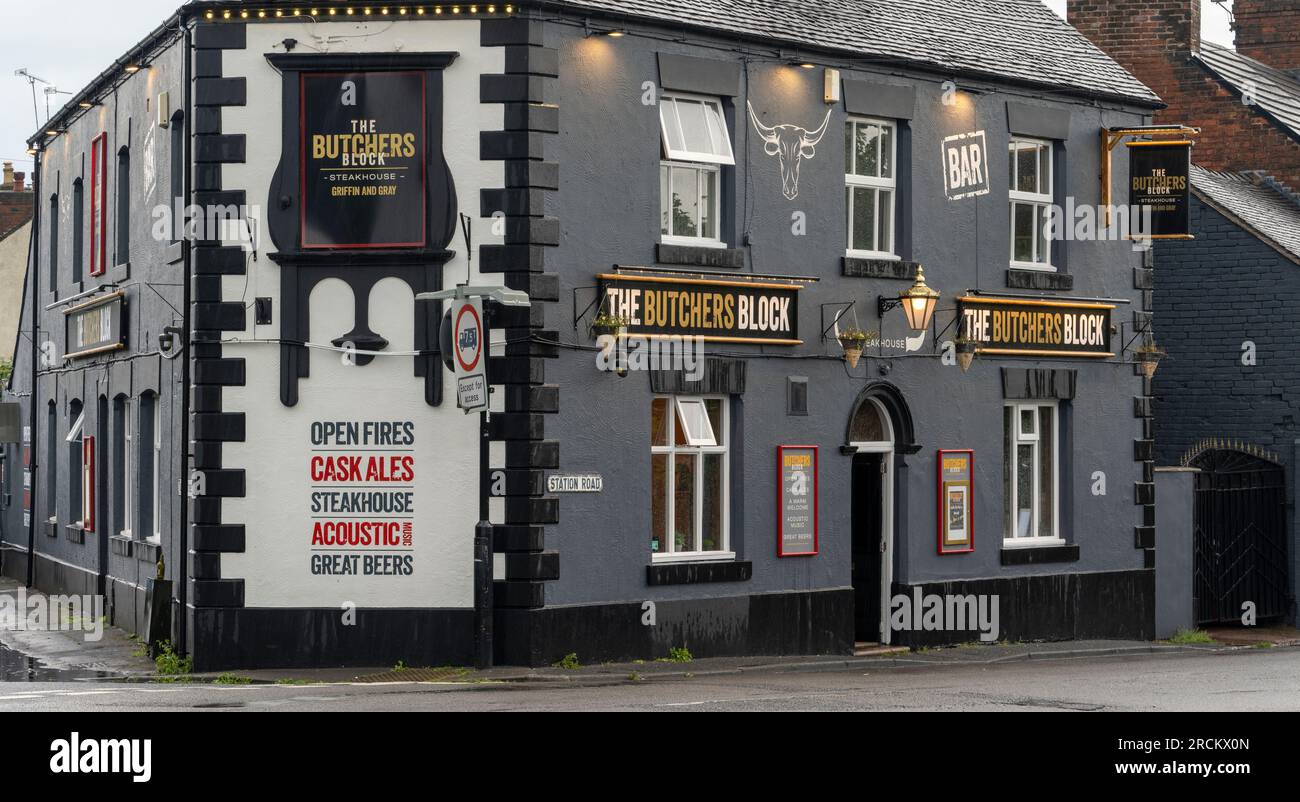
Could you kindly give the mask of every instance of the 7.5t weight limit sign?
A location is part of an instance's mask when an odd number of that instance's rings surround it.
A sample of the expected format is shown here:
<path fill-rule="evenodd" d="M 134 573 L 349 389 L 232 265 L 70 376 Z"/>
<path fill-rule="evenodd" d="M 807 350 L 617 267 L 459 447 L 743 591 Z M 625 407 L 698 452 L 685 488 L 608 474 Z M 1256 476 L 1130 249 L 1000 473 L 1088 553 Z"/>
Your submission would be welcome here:
<path fill-rule="evenodd" d="M 457 388 L 458 406 L 468 414 L 486 411 L 489 405 L 489 396 L 486 374 L 487 329 L 484 323 L 482 300 L 476 298 L 459 301 L 453 308 L 452 317 L 453 354 Z"/>

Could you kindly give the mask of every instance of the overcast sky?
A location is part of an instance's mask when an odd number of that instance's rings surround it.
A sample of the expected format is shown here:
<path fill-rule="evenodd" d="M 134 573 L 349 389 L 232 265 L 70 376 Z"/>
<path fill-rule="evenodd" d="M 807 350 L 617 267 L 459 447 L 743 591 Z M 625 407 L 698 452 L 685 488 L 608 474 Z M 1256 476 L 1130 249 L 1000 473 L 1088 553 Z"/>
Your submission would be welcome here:
<path fill-rule="evenodd" d="M 25 154 L 25 140 L 45 122 L 45 94 L 38 84 L 36 100 L 39 121 L 34 113 L 31 90 L 27 82 L 13 73 L 23 67 L 62 90 L 78 91 L 165 19 L 182 4 L 182 0 L 131 0 L 127 2 L 107 2 L 103 0 L 44 0 L 40 2 L 5 1 L 0 20 L 0 160 L 14 162 L 18 170 L 30 172 L 32 161 Z M 1204 2 L 1203 18 L 1205 38 L 1231 45 L 1227 12 L 1211 2 Z M 66 94 L 50 97 L 50 110 L 57 110 L 67 99 Z M 1045 0 L 1049 6 L 1063 15 L 1066 0 Z"/>

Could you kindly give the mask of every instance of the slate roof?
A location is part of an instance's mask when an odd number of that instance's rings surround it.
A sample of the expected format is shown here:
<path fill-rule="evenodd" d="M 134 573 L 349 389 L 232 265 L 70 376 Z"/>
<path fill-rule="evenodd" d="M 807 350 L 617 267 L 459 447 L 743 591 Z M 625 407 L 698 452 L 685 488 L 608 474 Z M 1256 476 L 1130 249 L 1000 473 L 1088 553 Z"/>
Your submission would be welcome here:
<path fill-rule="evenodd" d="M 1300 263 L 1300 197 L 1269 183 L 1263 175 L 1257 173 L 1243 174 L 1212 171 L 1193 165 L 1191 175 L 1193 189 L 1212 205 L 1225 212 L 1256 235 L 1291 255 Z"/>
<path fill-rule="evenodd" d="M 818 49 L 838 50 L 867 59 L 910 63 L 957 73 L 1004 78 L 1073 92 L 1094 93 L 1155 105 L 1161 102 L 1156 94 L 1099 49 L 1039 0 L 553 0 L 549 5 L 631 18 L 638 18 L 712 29 L 743 36 Z"/>
<path fill-rule="evenodd" d="M 1210 72 L 1233 87 L 1240 94 L 1250 92 L 1256 97 L 1259 109 L 1271 117 L 1292 136 L 1300 140 L 1300 79 L 1291 74 L 1281 71 L 1222 46 L 1209 42 L 1203 42 L 1201 51 L 1195 56 Z"/>

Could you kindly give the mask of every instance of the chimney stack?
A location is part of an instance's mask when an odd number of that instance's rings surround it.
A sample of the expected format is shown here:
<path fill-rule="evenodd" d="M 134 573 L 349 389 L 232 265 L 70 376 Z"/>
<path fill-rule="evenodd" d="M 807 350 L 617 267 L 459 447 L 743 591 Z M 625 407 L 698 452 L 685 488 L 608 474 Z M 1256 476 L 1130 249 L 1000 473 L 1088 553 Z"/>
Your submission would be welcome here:
<path fill-rule="evenodd" d="M 0 189 L 7 190 L 12 190 L 14 183 L 14 167 L 12 162 L 3 162 L 3 180 L 0 184 Z"/>
<path fill-rule="evenodd" d="M 1201 0 L 1067 0 L 1067 20 L 1095 45 L 1160 94 L 1159 78 L 1169 73 L 1168 64 L 1174 59 L 1200 49 Z M 1154 76 L 1151 69 L 1159 70 Z"/>
<path fill-rule="evenodd" d="M 1300 0 L 1235 0 L 1233 10 L 1235 39 L 1237 51 L 1277 69 L 1294 73 L 1300 69 Z"/>
<path fill-rule="evenodd" d="M 13 190 L 16 192 L 22 192 L 26 190 L 25 183 L 25 173 L 21 172 L 15 172 L 13 179 Z"/>

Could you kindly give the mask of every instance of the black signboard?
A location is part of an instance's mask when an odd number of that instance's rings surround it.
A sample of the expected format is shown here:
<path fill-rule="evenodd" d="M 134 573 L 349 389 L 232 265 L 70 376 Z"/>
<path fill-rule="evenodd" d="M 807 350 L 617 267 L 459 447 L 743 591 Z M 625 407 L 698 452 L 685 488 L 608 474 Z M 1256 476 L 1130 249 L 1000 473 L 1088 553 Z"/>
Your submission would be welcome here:
<path fill-rule="evenodd" d="M 73 359 L 126 348 L 124 319 L 125 294 L 120 291 L 65 310 L 65 321 L 67 350 L 66 359 Z"/>
<path fill-rule="evenodd" d="M 424 248 L 427 241 L 426 149 L 427 131 L 426 79 L 424 72 L 375 72 L 301 74 L 302 248 L 306 249 Z"/>
<path fill-rule="evenodd" d="M 976 345 L 977 353 L 997 355 L 1054 356 L 1069 357 L 1112 357 L 1112 317 L 1115 306 L 1106 304 L 1056 301 L 974 297 L 959 299 L 963 335 Z"/>
<path fill-rule="evenodd" d="M 1130 142 L 1130 205 L 1138 212 L 1150 208 L 1150 231 L 1138 220 L 1133 221 L 1134 235 L 1158 239 L 1190 238 L 1190 141 L 1172 142 Z"/>
<path fill-rule="evenodd" d="M 798 305 L 800 285 L 758 281 L 751 282 L 648 276 L 600 275 L 599 279 L 603 313 L 625 320 L 627 335 L 657 337 L 668 336 L 699 337 L 716 342 L 750 342 L 781 345 L 801 345 L 798 332 Z"/>

